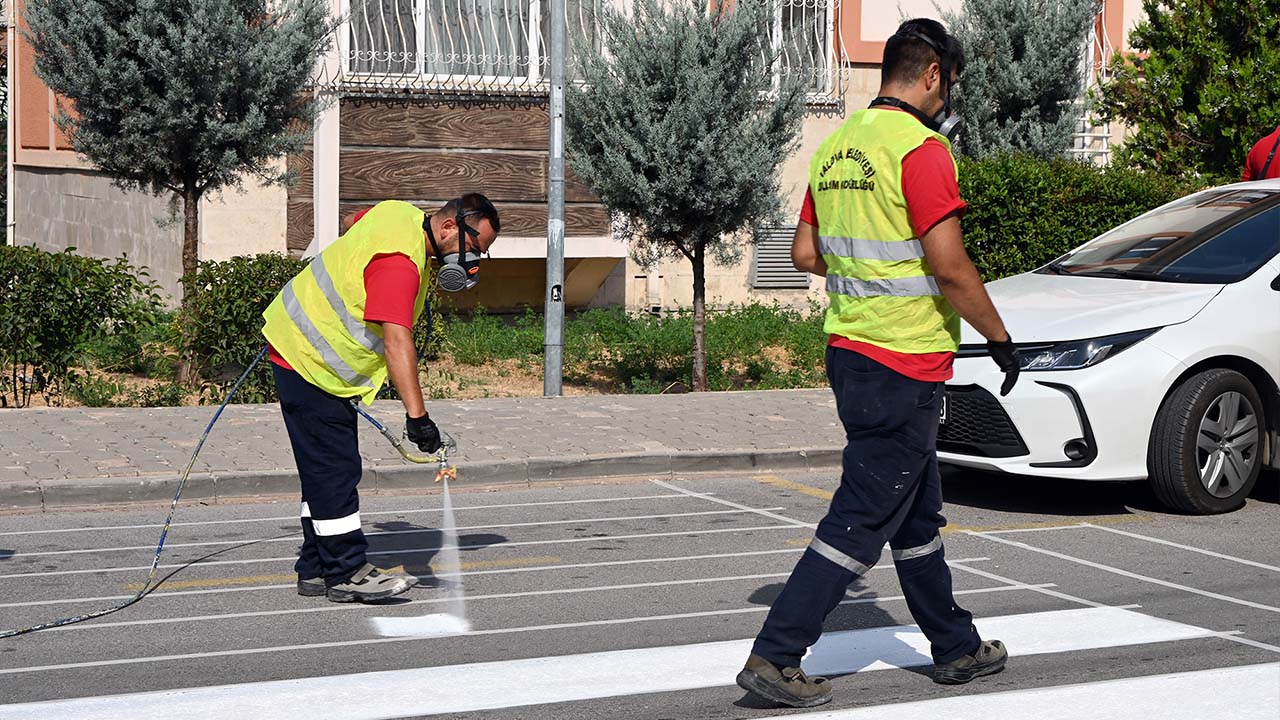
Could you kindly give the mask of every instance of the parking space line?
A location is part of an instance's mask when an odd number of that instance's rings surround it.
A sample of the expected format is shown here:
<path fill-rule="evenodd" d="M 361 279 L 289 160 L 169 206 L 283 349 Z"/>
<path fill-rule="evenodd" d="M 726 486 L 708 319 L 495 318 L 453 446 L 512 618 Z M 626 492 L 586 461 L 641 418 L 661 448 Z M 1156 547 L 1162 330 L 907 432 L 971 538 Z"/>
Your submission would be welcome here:
<path fill-rule="evenodd" d="M 807 523 L 780 515 L 767 510 L 753 508 L 731 501 L 713 496 L 709 494 L 692 491 L 658 479 L 651 479 L 650 482 L 674 491 L 694 497 L 759 515 L 795 526 L 815 529 L 817 524 Z"/>
<path fill-rule="evenodd" d="M 455 506 L 453 510 L 458 511 L 582 504 L 644 500 L 686 498 L 680 493 L 661 494 L 549 501 L 542 501 L 485 505 Z M 138 524 L 134 525 L 94 526 L 0 532 L 0 536 L 10 536 L 140 529 L 160 529 L 163 524 Z M 219 520 L 180 522 L 173 524 L 173 528 L 258 522 L 297 521 L 299 516 L 295 515 Z M 441 508 L 415 508 L 406 510 L 398 510 L 362 512 L 362 517 L 373 517 L 441 512 Z"/>
<path fill-rule="evenodd" d="M 159 618 L 74 625 L 54 628 L 48 632 L 60 632 L 134 626 L 156 625 L 198 621 L 263 617 L 309 613 L 321 613 L 366 610 L 383 612 L 391 608 L 446 603 L 449 597 L 412 599 L 394 605 L 328 604 L 316 607 L 230 613 Z M 491 599 L 505 599 L 641 589 L 708 583 L 762 579 L 785 578 L 791 571 L 782 572 L 689 579 L 684 579 L 574 588 L 558 588 L 545 590 L 467 595 L 468 602 Z M 1051 588 L 1057 586 L 1050 583 L 1037 586 L 1001 586 L 1000 589 L 1012 590 L 1039 587 Z M 949 562 L 956 563 L 977 562 L 986 558 L 966 558 Z M 892 569 L 891 565 L 872 568 L 881 570 Z"/>
<path fill-rule="evenodd" d="M 1280 607 L 1271 606 L 1163 580 L 1049 550 L 1032 546 L 1019 542 L 980 532 L 970 532 L 968 534 L 1022 549 L 1128 578 L 1235 604 L 1271 612 L 1280 613 Z"/>
<path fill-rule="evenodd" d="M 504 542 L 482 547 L 497 547 L 506 548 L 522 546 L 550 545 L 652 538 L 784 530 L 796 530 L 797 524 L 783 525 L 753 526 L 732 528 L 694 529 L 653 533 L 638 533 L 622 535 L 609 535 L 560 539 Z M 33 577 L 42 577 L 150 570 L 151 565 L 29 572 L 0 575 L 0 580 Z M 296 555 L 282 557 L 258 558 L 236 560 L 204 561 L 196 560 L 185 562 L 159 565 L 159 569 L 172 569 L 196 566 L 206 567 L 232 565 L 242 565 L 271 562 L 292 562 L 296 560 Z M 392 556 L 439 551 L 439 546 L 424 547 L 366 552 L 368 556 Z M 480 549 L 464 546 L 463 551 Z"/>
<path fill-rule="evenodd" d="M 0 669 L 0 675 L 10 675 L 82 668 L 156 663 L 200 659 L 336 648 L 429 640 L 422 637 L 380 637 L 353 640 L 274 646 L 158 656 L 126 658 L 37 666 Z M 670 621 L 768 612 L 769 606 L 752 607 L 644 616 L 478 630 L 468 631 L 467 636 L 516 634 L 521 633 Z M 838 605 L 875 604 L 903 601 L 905 597 L 901 595 L 890 596 L 855 598 L 842 601 Z M 1025 588 L 1010 586 L 955 591 L 955 595 L 971 595 L 1012 591 Z"/>
<path fill-rule="evenodd" d="M 1095 608 L 1113 607 L 1119 609 L 1134 609 L 1142 607 L 1136 604 L 1117 606 L 1111 606 L 1048 588 L 1041 585 L 1034 585 L 1024 584 L 1019 581 L 980 569 L 958 564 L 951 566 L 955 569 L 988 579 L 1016 584 L 1023 588 L 1045 595 Z M 1280 646 L 1273 645 L 1239 636 L 1238 631 L 1224 632 L 1214 631 L 1211 636 L 1280 654 Z"/>
<path fill-rule="evenodd" d="M 781 549 L 683 556 L 673 556 L 579 563 L 546 565 L 487 570 L 465 571 L 461 575 L 466 576 L 576 569 L 586 569 L 603 567 L 733 558 L 802 552 L 802 549 Z M 293 589 L 296 585 L 291 582 L 286 584 L 194 590 L 184 590 L 169 592 L 158 591 L 148 594 L 148 600 L 184 596 L 286 589 Z M 5 603 L 0 603 L 0 608 L 39 606 L 58 604 L 89 603 L 129 599 L 130 595 L 66 598 Z M 168 587 L 167 582 L 159 587 Z M 974 561 L 987 559 L 978 557 Z M 296 576 L 287 575 L 291 580 Z"/>
<path fill-rule="evenodd" d="M 1220 553 L 1196 547 L 1136 533 L 1105 527 L 1086 522 L 1082 526 L 1128 537 L 1168 546 L 1201 554 L 1275 572 L 1280 572 L 1280 567 L 1275 566 Z"/>
<path fill-rule="evenodd" d="M 535 527 L 618 521 L 649 520 L 736 514 L 753 512 L 749 510 L 725 510 L 629 516 L 609 516 L 589 518 L 498 524 L 477 525 L 457 527 L 457 531 Z M 284 542 L 297 542 L 301 537 L 300 529 L 298 533 L 264 538 L 246 538 L 234 540 L 179 543 L 167 543 L 166 548 L 219 547 L 233 546 L 250 542 L 257 544 Z M 121 552 L 142 550 L 153 551 L 155 544 L 135 546 L 112 547 L 30 552 L 15 552 L 10 558 L 61 556 L 111 552 Z M 439 532 L 438 528 L 415 528 L 402 530 L 367 531 L 365 537 L 406 535 Z"/>
<path fill-rule="evenodd" d="M 210 588 L 231 585 L 249 585 L 255 583 L 283 583 L 289 580 L 289 584 L 271 587 L 292 587 L 297 578 L 296 572 L 287 574 L 247 576 L 164 582 L 162 586 L 173 589 Z M 496 568 L 557 564 L 563 561 L 561 557 L 541 556 L 537 557 L 463 562 L 455 566 L 431 565 L 423 569 L 434 573 L 459 570 L 463 571 Z M 142 584 L 127 584 L 122 587 L 127 591 L 136 592 L 145 588 Z M 391 572 L 407 572 L 403 566 L 387 569 Z"/>

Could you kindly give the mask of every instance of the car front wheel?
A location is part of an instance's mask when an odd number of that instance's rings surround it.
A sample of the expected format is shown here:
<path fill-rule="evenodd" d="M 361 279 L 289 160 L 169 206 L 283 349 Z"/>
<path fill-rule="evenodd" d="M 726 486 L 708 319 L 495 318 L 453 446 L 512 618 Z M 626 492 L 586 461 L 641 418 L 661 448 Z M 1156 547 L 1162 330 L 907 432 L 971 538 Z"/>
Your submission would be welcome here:
<path fill-rule="evenodd" d="M 1242 506 L 1257 481 L 1260 472 L 1264 433 L 1263 405 L 1255 388 L 1244 375 L 1228 369 L 1214 369 L 1199 373 L 1187 379 L 1170 394 L 1161 408 L 1154 423 L 1148 461 L 1151 484 L 1160 501 L 1173 509 L 1193 514 L 1212 514 L 1232 511 Z"/>

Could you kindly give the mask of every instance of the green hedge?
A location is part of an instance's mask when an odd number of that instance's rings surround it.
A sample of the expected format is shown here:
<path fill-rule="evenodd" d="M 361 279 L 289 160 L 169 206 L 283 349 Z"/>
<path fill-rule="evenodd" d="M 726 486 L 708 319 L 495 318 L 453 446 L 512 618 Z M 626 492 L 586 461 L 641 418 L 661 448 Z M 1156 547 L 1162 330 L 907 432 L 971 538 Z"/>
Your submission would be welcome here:
<path fill-rule="evenodd" d="M 1001 155 L 977 161 L 962 158 L 958 161 L 961 196 L 969 206 L 962 223 L 967 249 L 984 278 L 988 281 L 1032 270 L 1124 221 L 1200 188 L 1175 179 L 1114 167 L 1101 168 L 1067 159 L 1045 161 L 1018 155 Z"/>
<path fill-rule="evenodd" d="M 73 368 L 81 359 L 84 344 L 113 335 L 127 336 L 136 334 L 159 310 L 157 289 L 145 270 L 133 267 L 125 258 L 109 261 L 74 254 L 74 248 L 57 254 L 23 246 L 0 246 L 0 372 L 0 407 L 26 407 L 35 393 L 43 394 L 49 404 L 60 404 Z"/>
<path fill-rule="evenodd" d="M 182 279 L 188 293 L 195 291 L 195 297 L 180 313 L 180 339 L 183 356 L 191 360 L 193 373 L 211 383 L 205 401 L 218 401 L 266 343 L 261 333 L 263 322 L 261 315 L 283 286 L 306 266 L 303 261 L 275 253 L 269 253 L 200 263 L 195 274 Z M 263 360 L 238 392 L 236 402 L 271 402 L 277 399 L 269 363 Z"/>

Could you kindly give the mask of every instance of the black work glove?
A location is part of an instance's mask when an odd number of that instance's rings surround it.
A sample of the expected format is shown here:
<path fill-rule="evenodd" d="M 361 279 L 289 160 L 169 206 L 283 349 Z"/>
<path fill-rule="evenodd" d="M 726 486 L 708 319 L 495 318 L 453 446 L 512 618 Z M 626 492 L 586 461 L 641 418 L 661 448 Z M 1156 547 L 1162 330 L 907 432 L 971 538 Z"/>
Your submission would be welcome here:
<path fill-rule="evenodd" d="M 1005 379 L 1001 387 L 1000 393 L 1002 397 L 1008 395 L 1016 383 L 1020 372 L 1020 367 L 1017 354 L 1017 348 L 1008 336 L 1003 342 L 988 341 L 987 348 L 993 360 L 1005 375 Z"/>
<path fill-rule="evenodd" d="M 439 429 L 434 422 L 430 419 L 429 414 L 425 414 L 418 418 L 409 417 L 406 413 L 405 437 L 416 445 L 420 451 L 427 453 L 436 453 L 440 448 L 442 443 Z"/>

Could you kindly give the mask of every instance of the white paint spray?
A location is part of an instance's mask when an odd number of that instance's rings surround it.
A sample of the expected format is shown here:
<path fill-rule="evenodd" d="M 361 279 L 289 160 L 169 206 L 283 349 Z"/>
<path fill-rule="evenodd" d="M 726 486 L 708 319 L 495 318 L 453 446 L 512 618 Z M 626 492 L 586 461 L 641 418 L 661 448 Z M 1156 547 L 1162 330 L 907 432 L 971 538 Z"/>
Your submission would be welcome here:
<path fill-rule="evenodd" d="M 439 585 L 447 593 L 446 612 L 407 617 L 376 617 L 370 619 L 373 628 L 378 634 L 388 637 L 440 637 L 464 634 L 470 630 L 470 624 L 467 618 L 455 517 L 450 495 L 448 476 L 442 478 L 443 490 L 441 532 L 441 541 L 436 566 L 440 570 L 435 574 Z"/>

